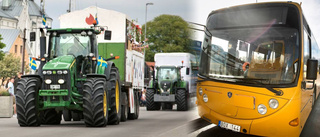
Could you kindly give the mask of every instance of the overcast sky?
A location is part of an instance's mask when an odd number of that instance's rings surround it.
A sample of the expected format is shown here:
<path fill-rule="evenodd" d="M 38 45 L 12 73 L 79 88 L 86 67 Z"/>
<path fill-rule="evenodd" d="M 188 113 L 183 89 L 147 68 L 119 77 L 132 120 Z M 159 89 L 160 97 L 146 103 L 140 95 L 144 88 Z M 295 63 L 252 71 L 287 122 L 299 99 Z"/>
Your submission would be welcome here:
<path fill-rule="evenodd" d="M 191 12 L 191 19 L 190 21 L 202 24 L 205 24 L 209 13 L 213 10 L 216 10 L 222 8 L 238 5 L 250 3 L 254 3 L 257 1 L 255 0 L 191 0 L 192 9 L 195 9 L 194 12 Z M 304 14 L 313 33 L 316 39 L 319 46 L 320 46 L 320 17 L 320 0 L 289 0 L 291 1 L 300 3 L 301 1 L 302 3 L 302 7 Z M 281 1 L 285 1 L 283 0 L 258 0 L 258 2 Z"/>
<path fill-rule="evenodd" d="M 76 10 L 81 10 L 87 8 L 87 7 L 96 5 L 101 8 L 118 11 L 128 15 L 132 19 L 137 20 L 141 25 L 145 23 L 145 13 L 146 3 L 151 2 L 155 5 L 148 5 L 148 21 L 153 19 L 153 18 L 162 14 L 167 14 L 178 15 L 187 20 L 191 20 L 191 16 L 190 4 L 189 0 L 75 0 Z M 59 27 L 59 21 L 58 19 L 60 15 L 67 13 L 66 11 L 69 7 L 69 0 L 45 0 L 45 8 L 46 12 L 53 20 L 53 28 Z M 34 0 L 39 6 L 40 0 Z"/>

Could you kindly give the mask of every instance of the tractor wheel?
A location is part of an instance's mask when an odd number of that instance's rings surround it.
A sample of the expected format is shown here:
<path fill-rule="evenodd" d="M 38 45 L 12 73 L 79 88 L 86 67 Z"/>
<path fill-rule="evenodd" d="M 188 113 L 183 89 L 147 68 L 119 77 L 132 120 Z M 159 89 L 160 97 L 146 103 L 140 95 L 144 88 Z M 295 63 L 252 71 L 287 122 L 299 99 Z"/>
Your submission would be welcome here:
<path fill-rule="evenodd" d="M 115 125 L 119 124 L 121 117 L 121 101 L 120 103 L 121 95 L 121 91 L 119 81 L 119 76 L 118 69 L 114 66 L 112 66 L 110 76 L 110 78 L 108 82 L 110 82 L 111 88 L 110 86 L 108 93 L 109 91 L 110 106 L 109 117 L 108 124 L 112 124 Z"/>
<path fill-rule="evenodd" d="M 25 77 L 27 78 L 21 78 L 18 82 L 16 92 L 16 101 L 17 117 L 19 125 L 23 127 L 28 126 L 40 126 L 41 122 L 40 114 L 38 108 L 38 95 L 39 85 L 36 85 L 40 83 L 41 83 L 39 78 L 29 77 Z"/>
<path fill-rule="evenodd" d="M 108 119 L 108 108 L 107 97 L 106 84 L 106 80 L 103 78 L 87 78 L 87 79 L 84 84 L 83 97 L 83 111 L 84 119 L 86 126 L 91 127 L 104 127 L 107 125 Z"/>
<path fill-rule="evenodd" d="M 71 121 L 72 117 L 71 112 L 70 110 L 65 110 L 67 109 L 63 110 L 63 119 L 66 121 Z"/>
<path fill-rule="evenodd" d="M 49 110 L 44 110 L 42 122 L 42 124 L 53 125 L 57 125 L 61 123 L 61 112 L 58 112 L 54 109 L 47 109 Z"/>
<path fill-rule="evenodd" d="M 162 103 L 162 110 L 172 110 L 173 106 L 171 103 Z"/>
<path fill-rule="evenodd" d="M 177 110 L 180 111 L 187 111 L 188 109 L 187 94 L 186 90 L 182 89 L 178 89 L 176 95 Z"/>
<path fill-rule="evenodd" d="M 80 115 L 82 114 L 72 111 L 71 114 L 73 121 L 80 121 L 81 120 L 81 116 Z"/>
<path fill-rule="evenodd" d="M 139 106 L 140 108 L 138 94 L 137 92 L 134 92 L 134 99 L 135 113 L 128 113 L 128 119 L 132 120 L 137 119 L 138 119 L 139 115 L 139 110 L 140 112 Z M 131 109 L 130 107 L 129 111 Z"/>
<path fill-rule="evenodd" d="M 158 103 L 154 102 L 154 96 L 155 92 L 154 89 L 147 89 L 146 96 L 146 107 L 147 111 L 154 110 L 160 110 L 161 106 L 161 103 Z"/>
<path fill-rule="evenodd" d="M 128 116 L 128 103 L 124 104 L 122 104 L 121 107 L 121 122 L 125 122 L 127 120 Z M 128 99 L 126 93 L 122 93 L 124 100 L 127 102 Z"/>

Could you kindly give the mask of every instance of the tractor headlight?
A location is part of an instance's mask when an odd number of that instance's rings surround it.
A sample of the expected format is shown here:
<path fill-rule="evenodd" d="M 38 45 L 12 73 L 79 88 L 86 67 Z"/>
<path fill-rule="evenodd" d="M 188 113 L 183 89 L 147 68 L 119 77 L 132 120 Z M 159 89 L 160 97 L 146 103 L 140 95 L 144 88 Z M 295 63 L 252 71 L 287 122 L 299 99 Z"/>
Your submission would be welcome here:
<path fill-rule="evenodd" d="M 48 75 L 52 74 L 52 71 L 48 71 L 46 72 Z"/>
<path fill-rule="evenodd" d="M 258 106 L 258 112 L 263 115 L 267 113 L 267 107 L 265 105 L 261 104 L 259 105 Z"/>
<path fill-rule="evenodd" d="M 198 91 L 200 96 L 204 93 L 203 92 L 202 87 L 201 89 L 200 87 Z"/>
<path fill-rule="evenodd" d="M 160 90 L 162 94 L 164 91 L 161 87 Z"/>
<path fill-rule="evenodd" d="M 45 82 L 47 84 L 51 84 L 52 82 L 52 80 L 48 79 L 46 79 Z"/>
<path fill-rule="evenodd" d="M 62 71 L 58 70 L 60 71 L 57 71 L 57 74 L 62 74 Z"/>
<path fill-rule="evenodd" d="M 279 106 L 279 102 L 275 99 L 270 99 L 269 102 L 269 107 L 273 109 L 275 109 Z"/>
<path fill-rule="evenodd" d="M 208 102 L 208 97 L 205 93 L 203 96 L 203 100 L 204 102 Z"/>
<path fill-rule="evenodd" d="M 59 79 L 58 82 L 60 84 L 64 84 L 65 80 L 61 79 Z"/>
<path fill-rule="evenodd" d="M 45 71 L 42 72 L 44 76 L 45 75 L 48 73 Z"/>
<path fill-rule="evenodd" d="M 68 72 L 69 71 L 65 70 L 64 69 L 63 74 L 67 74 Z"/>

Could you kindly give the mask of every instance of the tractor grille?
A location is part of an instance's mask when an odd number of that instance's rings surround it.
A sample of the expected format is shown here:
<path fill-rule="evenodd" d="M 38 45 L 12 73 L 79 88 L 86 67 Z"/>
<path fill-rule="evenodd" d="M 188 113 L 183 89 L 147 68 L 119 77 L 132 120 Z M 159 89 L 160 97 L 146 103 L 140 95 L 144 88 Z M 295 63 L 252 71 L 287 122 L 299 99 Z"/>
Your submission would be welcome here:
<path fill-rule="evenodd" d="M 52 74 L 50 75 L 46 75 L 42 76 L 44 77 L 44 80 L 49 79 L 53 81 L 51 82 L 53 83 L 49 84 L 44 83 L 44 87 L 41 89 L 50 89 L 50 85 L 60 85 L 60 89 L 68 89 L 68 85 L 67 87 L 69 79 L 68 78 L 68 74 Z M 58 81 L 59 79 L 63 79 L 65 80 L 64 84 L 59 84 Z"/>

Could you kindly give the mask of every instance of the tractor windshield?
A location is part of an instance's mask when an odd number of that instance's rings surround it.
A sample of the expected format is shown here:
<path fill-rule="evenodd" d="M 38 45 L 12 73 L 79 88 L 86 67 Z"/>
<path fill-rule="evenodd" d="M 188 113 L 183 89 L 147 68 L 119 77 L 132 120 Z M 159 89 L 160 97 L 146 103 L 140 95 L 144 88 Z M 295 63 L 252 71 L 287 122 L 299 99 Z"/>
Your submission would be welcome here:
<path fill-rule="evenodd" d="M 159 68 L 157 74 L 158 79 L 159 81 L 164 80 L 173 80 L 177 79 L 177 69 L 175 68 L 170 67 L 170 68 L 168 67 L 166 68 Z"/>
<path fill-rule="evenodd" d="M 51 49 L 50 53 L 52 59 L 53 58 L 58 56 L 69 55 L 73 55 L 76 57 L 81 55 L 83 56 L 87 56 L 91 49 L 90 50 L 91 46 L 90 37 L 88 36 L 83 36 L 80 34 L 75 34 L 69 33 L 67 34 L 62 34 L 51 37 L 50 41 Z"/>

